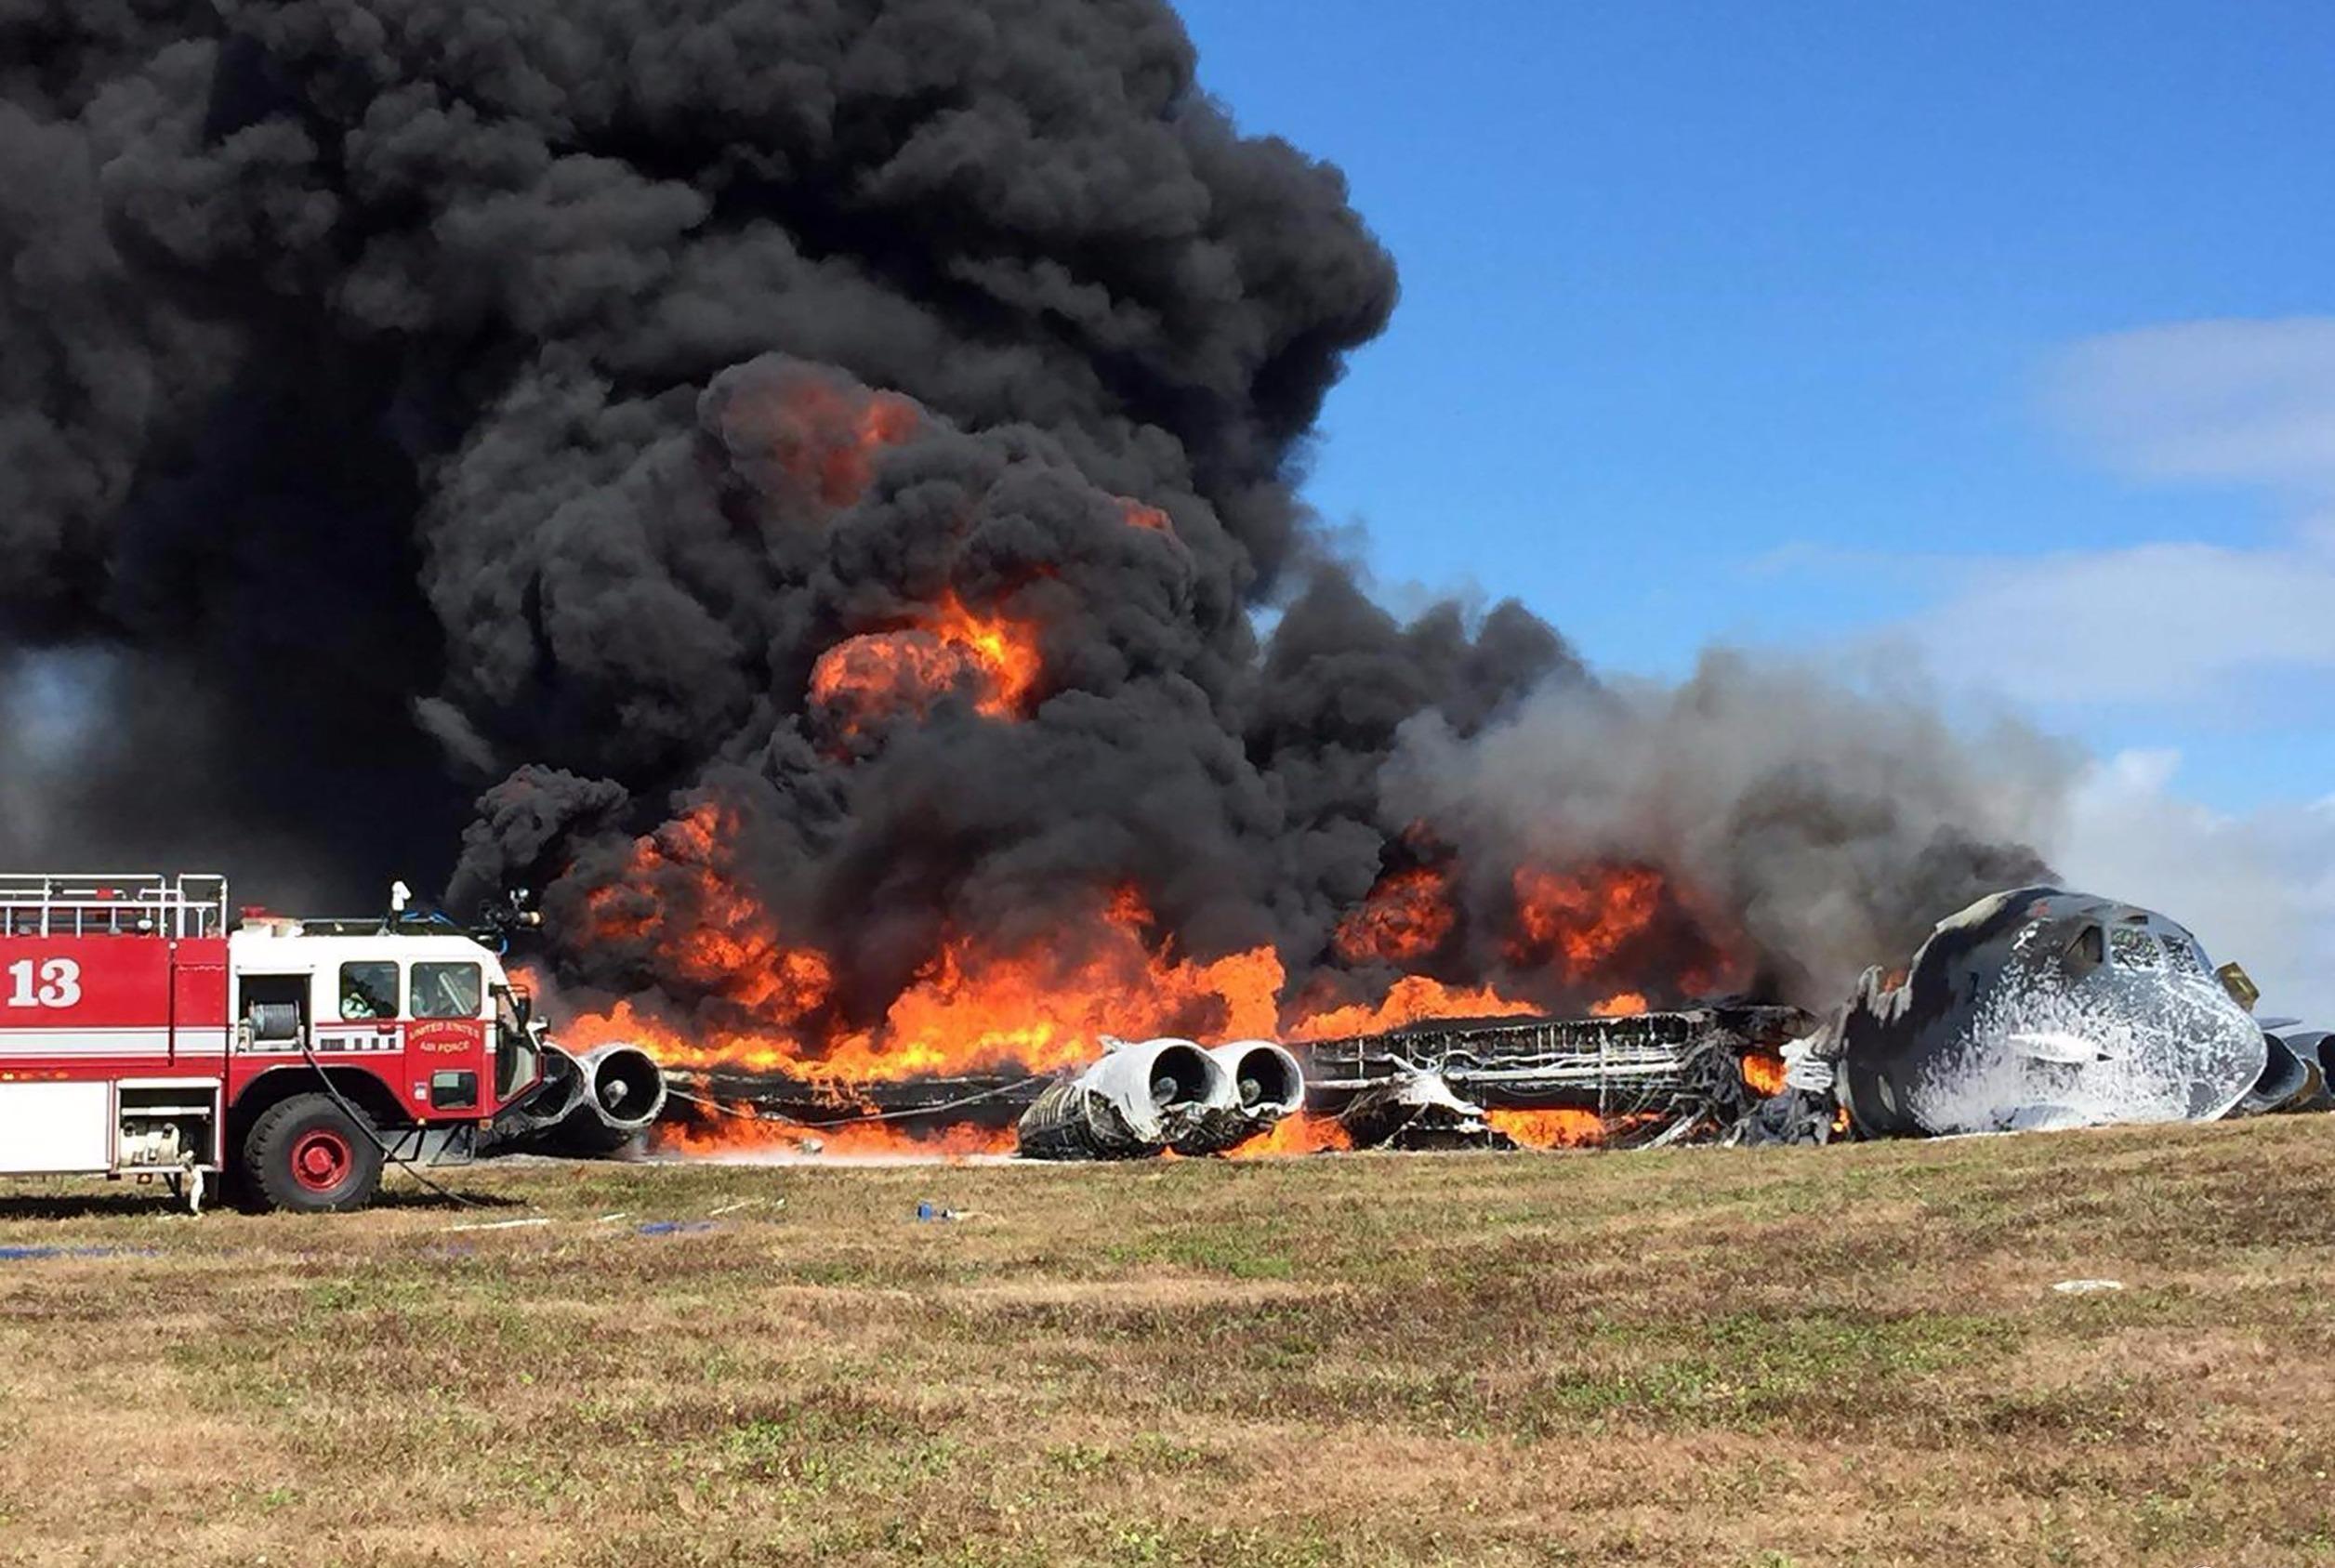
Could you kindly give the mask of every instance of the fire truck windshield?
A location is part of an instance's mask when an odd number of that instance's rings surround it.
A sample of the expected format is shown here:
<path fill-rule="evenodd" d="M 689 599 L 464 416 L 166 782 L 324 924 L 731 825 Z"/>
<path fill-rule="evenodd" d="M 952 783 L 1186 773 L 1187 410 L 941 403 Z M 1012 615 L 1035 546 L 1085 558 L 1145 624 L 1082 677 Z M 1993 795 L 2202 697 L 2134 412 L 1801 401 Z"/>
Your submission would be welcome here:
<path fill-rule="evenodd" d="M 482 998 L 480 965 L 468 962 L 424 962 L 412 965 L 412 1004 L 414 1016 L 419 1019 L 459 1019 L 479 1017 Z"/>

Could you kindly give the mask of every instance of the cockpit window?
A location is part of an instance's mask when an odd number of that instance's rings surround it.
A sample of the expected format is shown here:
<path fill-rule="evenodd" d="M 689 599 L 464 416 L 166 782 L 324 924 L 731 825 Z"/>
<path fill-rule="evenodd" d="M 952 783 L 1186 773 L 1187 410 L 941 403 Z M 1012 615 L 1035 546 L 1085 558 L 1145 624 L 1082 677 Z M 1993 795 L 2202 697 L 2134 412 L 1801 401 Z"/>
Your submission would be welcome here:
<path fill-rule="evenodd" d="M 2167 934 L 2159 938 L 2170 968 L 2177 972 L 2195 974 L 2205 973 L 2202 956 L 2192 943 L 2177 936 Z"/>
<path fill-rule="evenodd" d="M 2065 949 L 2065 963 L 2067 969 L 2079 976 L 2098 968 L 2106 961 L 2105 942 L 2102 928 L 2095 924 L 2088 924 L 2078 932 Z"/>
<path fill-rule="evenodd" d="M 2118 968 L 2148 971 L 2160 966 L 2160 951 L 2157 942 L 2145 929 L 2118 927 L 2110 933 L 2110 947 Z"/>

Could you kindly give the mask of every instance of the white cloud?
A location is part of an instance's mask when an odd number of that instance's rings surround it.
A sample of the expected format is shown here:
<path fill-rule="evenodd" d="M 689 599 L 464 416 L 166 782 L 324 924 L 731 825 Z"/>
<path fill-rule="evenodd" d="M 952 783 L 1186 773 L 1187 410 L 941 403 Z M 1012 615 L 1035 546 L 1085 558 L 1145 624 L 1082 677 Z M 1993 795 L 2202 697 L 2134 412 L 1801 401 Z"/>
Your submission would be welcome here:
<path fill-rule="evenodd" d="M 2050 848 L 2055 864 L 2071 886 L 2165 911 L 2196 932 L 2217 962 L 2234 959 L 2245 966 L 2264 993 L 2262 1012 L 2298 1016 L 2335 1028 L 2335 800 L 2235 815 L 2213 811 L 2177 794 L 2178 752 L 2128 751 L 2092 766 L 2075 790 L 2062 840 Z"/>
<path fill-rule="evenodd" d="M 2119 702 L 2188 704 L 2212 697 L 2262 670 L 2335 670 L 2335 535 L 2305 529 L 2290 543 L 2253 549 L 2201 542 L 2154 544 L 2123 549 L 1961 564 L 1958 587 L 1905 628 L 1939 668 L 2038 703 Z"/>
<path fill-rule="evenodd" d="M 2111 468 L 2150 478 L 2230 481 L 2295 488 L 2321 496 L 2335 494 L 2335 317 L 2277 320 L 2210 320 L 2157 325 L 2093 338 L 2068 349 L 2046 377 L 2046 407 Z"/>
<path fill-rule="evenodd" d="M 2259 486 L 2287 497 L 2299 520 L 2284 537 L 2251 547 L 2204 539 L 2035 556 L 1931 561 L 1941 596 L 1904 629 L 1940 668 L 2042 705 L 2110 702 L 2190 706 L 2232 693 L 2258 678 L 2335 673 L 2335 528 L 2325 510 L 2335 499 L 2335 318 L 2201 321 L 2155 326 L 2089 339 L 2064 351 L 2044 376 L 2047 414 L 2110 469 L 2144 480 L 2213 481 Z"/>

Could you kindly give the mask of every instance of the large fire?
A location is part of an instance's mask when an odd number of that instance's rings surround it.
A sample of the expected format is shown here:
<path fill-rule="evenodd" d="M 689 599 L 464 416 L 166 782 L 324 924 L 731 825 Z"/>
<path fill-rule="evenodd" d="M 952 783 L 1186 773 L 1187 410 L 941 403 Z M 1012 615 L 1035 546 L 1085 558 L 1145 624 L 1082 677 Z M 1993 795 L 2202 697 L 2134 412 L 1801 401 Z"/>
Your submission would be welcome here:
<path fill-rule="evenodd" d="M 1301 1112 L 1279 1122 L 1274 1127 L 1232 1150 L 1227 1157 L 1237 1159 L 1278 1158 L 1317 1153 L 1352 1150 L 1353 1140 L 1342 1123 L 1333 1116 Z"/>
<path fill-rule="evenodd" d="M 774 913 L 738 869 L 741 824 L 727 808 L 704 799 L 636 843 L 618 875 L 600 871 L 562 939 L 613 953 L 642 979 L 638 995 L 563 1022 L 561 1036 L 574 1047 L 635 1040 L 670 1067 L 788 1075 L 830 1097 L 841 1119 L 866 1103 L 853 1087 L 934 1077 L 1043 1075 L 1094 1061 L 1105 1034 L 1303 1042 L 1368 1034 L 1436 1020 L 1525 1016 L 1565 1006 L 1616 1017 L 1647 1011 L 1650 993 L 1683 987 L 1648 966 L 1682 905 L 1660 871 L 1641 864 L 1533 865 L 1514 871 L 1509 905 L 1462 916 L 1462 870 L 1422 823 L 1405 837 L 1418 863 L 1390 867 L 1362 903 L 1337 917 L 1311 981 L 1294 989 L 1273 945 L 1208 956 L 1180 951 L 1136 887 L 1098 887 L 1063 901 L 1043 939 L 943 927 L 883 1000 L 853 991 L 847 956 Z M 871 747 L 952 699 L 999 725 L 1026 720 L 1047 689 L 1043 626 L 947 587 L 830 644 L 810 668 L 807 697 L 827 740 Z M 893 394 L 846 389 L 811 378 L 727 415 L 732 439 L 764 445 L 770 460 L 831 512 L 857 504 L 875 483 L 886 452 L 917 434 L 919 410 Z M 965 1126 L 937 1133 L 869 1121 L 813 1129 L 720 1114 L 666 1137 L 682 1152 L 739 1148 L 984 1153 L 1010 1146 L 1010 1131 Z M 1336 1122 L 1298 1115 L 1243 1150 L 1252 1157 L 1345 1145 Z M 1589 1140 L 1576 1113 L 1500 1113 L 1497 1121 L 1520 1141 L 1543 1146 Z M 1115 499 L 1128 527 L 1175 536 L 1167 512 L 1128 496 Z M 1725 957 L 1705 942 L 1678 960 L 1710 968 Z"/>
<path fill-rule="evenodd" d="M 587 900 L 596 941 L 640 944 L 666 974 L 704 996 L 699 1016 L 685 1024 L 627 999 L 567 1021 L 561 1036 L 579 1048 L 621 1039 L 641 1043 L 667 1066 L 786 1075 L 828 1087 L 840 1113 L 857 1105 L 851 1086 L 938 1076 L 1045 1074 L 1092 1061 L 1105 1034 L 1305 1042 L 1374 1034 L 1436 1020 L 1525 1016 L 1546 1011 L 1545 1004 L 1491 984 L 1461 985 L 1423 974 L 1403 974 L 1372 998 L 1339 1003 L 1289 996 L 1284 963 L 1269 944 L 1203 960 L 1159 940 L 1146 902 L 1131 888 L 1097 893 L 1088 915 L 1044 941 L 1005 947 L 969 932 L 949 932 L 875 1021 L 854 1023 L 842 1014 L 832 959 L 813 945 L 789 937 L 728 872 L 723 846 L 734 828 L 718 807 L 701 804 L 636 844 L 627 876 Z M 868 1123 L 821 1130 L 723 1118 L 667 1138 L 679 1152 L 805 1148 L 809 1138 L 830 1153 L 987 1154 L 1009 1148 L 1009 1131 L 971 1128 L 943 1135 Z M 1535 881 L 1540 912 L 1522 940 L 1590 964 L 1643 926 L 1652 874 Z M 1431 873 L 1392 877 L 1337 937 L 1384 957 L 1444 927 L 1445 883 Z M 1494 1125 L 1532 1148 L 1598 1142 L 1603 1126 L 1587 1112 L 1494 1112 Z M 1247 1158 L 1345 1146 L 1336 1122 L 1299 1116 L 1243 1149 Z M 1622 990 L 1589 1005 L 1595 1016 L 1632 1016 L 1649 1008 L 1643 993 Z M 1598 904 L 1597 887 L 1613 889 L 1613 907 Z"/>
<path fill-rule="evenodd" d="M 1286 1037 L 1296 1040 L 1318 1040 L 1375 1034 L 1437 1019 L 1479 1018 L 1530 1015 L 1544 1009 L 1530 1001 L 1504 995 L 1492 987 L 1454 987 L 1426 976 L 1409 975 L 1397 980 L 1380 1001 L 1305 1013 L 1292 1020 Z"/>
<path fill-rule="evenodd" d="M 1606 1122 L 1596 1112 L 1584 1109 L 1557 1108 L 1539 1110 L 1492 1109 L 1484 1113 L 1487 1124 L 1524 1147 L 1536 1149 L 1593 1147 L 1604 1142 L 1608 1132 Z"/>
<path fill-rule="evenodd" d="M 739 1114 L 706 1122 L 672 1124 L 659 1128 L 660 1149 L 683 1155 L 735 1157 L 759 1153 L 779 1156 L 818 1155 L 860 1158 L 961 1159 L 1011 1154 L 1016 1142 L 1012 1129 L 961 1122 L 928 1128 L 884 1122 L 840 1122 L 831 1127 L 792 1125 Z"/>
<path fill-rule="evenodd" d="M 1650 868 L 1626 865 L 1564 875 L 1529 866 L 1518 868 L 1512 878 L 1516 903 L 1516 932 L 1510 954 L 1521 962 L 1550 958 L 1559 964 L 1568 980 L 1582 981 L 1597 973 L 1629 942 L 1648 930 L 1659 911 L 1666 887 L 1662 876 Z"/>
<path fill-rule="evenodd" d="M 722 1021 L 684 1032 L 621 1001 L 604 1012 L 578 1019 L 566 1031 L 583 1047 L 618 1039 L 639 1040 L 669 1066 L 724 1067 L 846 1082 L 894 1082 L 922 1076 L 1013 1071 L 1042 1074 L 1091 1061 L 1104 1034 L 1136 1032 L 1229 1038 L 1273 1035 L 1284 968 L 1270 946 L 1202 962 L 1154 950 L 1145 941 L 1150 914 L 1130 891 L 1102 900 L 1075 940 L 999 953 L 964 936 L 949 936 L 873 1028 L 844 1028 L 834 1021 L 828 964 L 818 952 L 782 944 L 767 915 L 739 920 L 739 894 L 710 872 L 705 906 L 730 919 L 678 935 L 680 973 L 719 982 L 717 955 L 743 955 L 755 968 L 716 994 Z M 635 850 L 640 864 L 669 864 L 672 850 L 663 837 L 651 837 Z M 637 925 L 611 934 L 638 936 Z"/>

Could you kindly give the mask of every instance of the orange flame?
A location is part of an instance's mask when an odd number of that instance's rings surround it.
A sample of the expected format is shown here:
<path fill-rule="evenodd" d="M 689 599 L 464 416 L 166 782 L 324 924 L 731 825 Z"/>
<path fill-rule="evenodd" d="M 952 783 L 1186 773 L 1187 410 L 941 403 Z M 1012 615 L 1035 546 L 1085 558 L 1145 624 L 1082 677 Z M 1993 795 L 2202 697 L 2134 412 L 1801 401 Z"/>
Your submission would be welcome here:
<path fill-rule="evenodd" d="M 979 713 L 997 719 L 1024 718 L 1044 671 L 1035 627 L 1005 617 L 976 615 L 952 594 L 922 611 L 914 626 L 850 637 L 829 648 L 815 662 L 809 684 L 812 701 L 838 716 L 847 732 L 856 733 L 872 720 L 904 715 L 924 716 L 942 695 L 956 692 L 969 696 Z"/>
<path fill-rule="evenodd" d="M 1299 1111 L 1231 1150 L 1226 1157 L 1242 1160 L 1290 1157 L 1327 1151 L 1345 1151 L 1352 1149 L 1352 1136 L 1335 1116 Z"/>
<path fill-rule="evenodd" d="M 1011 1127 L 986 1127 L 965 1122 L 915 1131 L 892 1123 L 865 1122 L 820 1127 L 747 1118 L 725 1118 L 718 1121 L 661 1124 L 655 1134 L 657 1152 L 696 1157 L 761 1153 L 805 1156 L 944 1158 L 1007 1155 L 1013 1153 L 1017 1142 Z"/>
<path fill-rule="evenodd" d="M 1595 1112 L 1580 1109 L 1560 1108 L 1541 1110 L 1491 1109 L 1484 1113 L 1487 1124 L 1524 1147 L 1536 1149 L 1594 1147 L 1605 1141 L 1608 1130 L 1604 1120 Z"/>
<path fill-rule="evenodd" d="M 1127 497 L 1117 497 L 1124 519 L 1129 527 L 1154 531 L 1175 538 L 1176 533 L 1169 516 L 1164 509 L 1149 506 Z"/>
<path fill-rule="evenodd" d="M 1439 1019 L 1531 1016 L 1542 1007 L 1490 985 L 1464 986 L 1422 974 L 1405 974 L 1376 997 L 1288 999 L 1281 958 L 1269 944 L 1205 960 L 1177 951 L 1133 887 L 1095 890 L 1089 915 L 1009 945 L 988 934 L 949 929 L 877 1019 L 850 1017 L 834 959 L 794 936 L 732 876 L 729 855 L 741 824 L 723 807 L 703 802 L 635 843 L 626 876 L 588 895 L 587 940 L 635 946 L 684 1011 L 665 1015 L 631 998 L 564 1021 L 557 1037 L 578 1049 L 618 1039 L 640 1043 L 667 1066 L 784 1074 L 812 1086 L 844 1113 L 868 1103 L 853 1087 L 937 1075 L 1033 1074 L 1082 1067 L 1098 1057 L 1103 1034 L 1307 1040 L 1376 1034 Z M 1518 876 L 1535 938 L 1562 963 L 1593 964 L 1643 929 L 1662 883 L 1655 872 L 1622 870 L 1573 878 Z M 817 1129 L 739 1118 L 681 1128 L 669 1143 L 681 1153 L 742 1146 L 785 1148 L 814 1137 L 835 1153 L 983 1153 L 1009 1149 L 1011 1131 L 958 1125 L 940 1133 L 872 1123 Z M 1453 919 L 1444 876 L 1423 868 L 1391 875 L 1340 934 L 1341 947 L 1384 955 L 1432 950 Z M 1610 1131 L 1587 1111 L 1498 1112 L 1493 1124 L 1533 1147 L 1578 1146 Z M 1243 1147 L 1245 1158 L 1345 1146 L 1345 1132 L 1333 1119 L 1299 1115 Z M 1619 990 L 1593 1005 L 1599 1017 L 1631 1016 L 1648 1008 L 1643 993 Z"/>
<path fill-rule="evenodd" d="M 1590 978 L 1632 939 L 1646 931 L 1659 913 L 1665 889 L 1664 877 L 1650 868 L 1632 866 L 1607 867 L 1575 875 L 1563 875 L 1529 866 L 1517 869 L 1512 879 L 1516 906 L 1516 936 L 1510 946 L 1510 957 L 1521 963 L 1554 959 L 1569 982 Z"/>
<path fill-rule="evenodd" d="M 1203 962 L 1153 948 L 1145 940 L 1151 913 L 1130 889 L 1105 899 L 1075 943 L 1040 942 L 1010 953 L 952 935 L 890 1006 L 879 1026 L 857 1031 L 831 1027 L 831 969 L 823 955 L 782 944 L 767 914 L 733 888 L 717 867 L 704 866 L 689 889 L 689 901 L 727 917 L 743 906 L 757 918 L 722 918 L 703 929 L 667 930 L 656 921 L 621 929 L 612 912 L 602 930 L 637 937 L 653 926 L 686 979 L 719 981 L 716 960 L 744 955 L 755 967 L 718 994 L 746 1020 L 683 1032 L 625 1001 L 565 1023 L 559 1037 L 585 1047 L 619 1039 L 640 1042 L 668 1067 L 707 1068 L 719 1065 L 839 1082 L 893 1082 L 926 1075 L 998 1071 L 1049 1072 L 1092 1061 L 1105 1034 L 1180 1034 L 1213 1037 L 1271 1037 L 1285 970 L 1269 945 Z M 689 822 L 639 841 L 634 864 L 641 872 L 676 865 L 667 840 L 691 841 L 700 823 Z M 594 903 L 614 905 L 624 893 L 612 889 Z"/>
<path fill-rule="evenodd" d="M 1392 874 L 1379 881 L 1362 906 L 1350 913 L 1339 926 L 1334 943 L 1340 955 L 1352 962 L 1373 961 L 1392 965 L 1418 962 L 1434 953 L 1450 935 L 1456 920 L 1445 875 L 1433 867 L 1420 866 Z"/>
<path fill-rule="evenodd" d="M 1491 987 L 1453 987 L 1426 976 L 1410 975 L 1397 981 L 1379 1004 L 1357 1004 L 1313 1013 L 1298 1021 L 1287 1037 L 1299 1040 L 1318 1040 L 1375 1034 L 1431 1020 L 1527 1015 L 1541 1011 L 1535 1004 L 1504 996 Z"/>
<path fill-rule="evenodd" d="M 831 966 L 824 954 L 782 943 L 766 908 L 719 873 L 717 863 L 734 827 L 716 805 L 701 803 L 637 842 L 625 881 L 593 890 L 587 901 L 597 938 L 645 944 L 674 976 L 765 1021 L 790 1026 L 827 1008 L 834 984 Z"/>
<path fill-rule="evenodd" d="M 1764 1052 L 1747 1053 L 1740 1061 L 1740 1072 L 1746 1085 L 1761 1096 L 1771 1096 L 1782 1092 L 1786 1087 L 1786 1064 L 1781 1056 Z"/>

